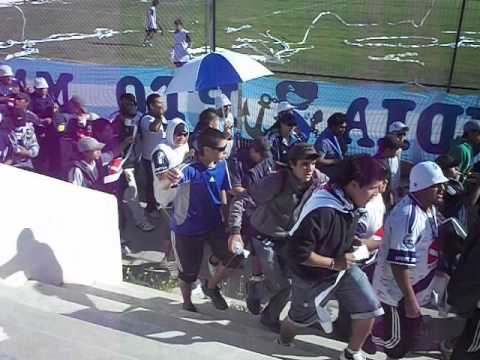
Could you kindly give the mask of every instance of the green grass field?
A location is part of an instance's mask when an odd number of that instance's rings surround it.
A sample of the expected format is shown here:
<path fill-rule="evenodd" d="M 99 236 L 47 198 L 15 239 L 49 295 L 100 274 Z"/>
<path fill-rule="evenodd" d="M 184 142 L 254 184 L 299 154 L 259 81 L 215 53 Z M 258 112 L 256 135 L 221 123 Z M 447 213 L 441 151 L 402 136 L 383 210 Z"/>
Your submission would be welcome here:
<path fill-rule="evenodd" d="M 443 84 L 447 82 L 453 49 L 445 45 L 454 43 L 455 35 L 445 31 L 455 31 L 459 17 L 461 0 L 261 0 L 217 0 L 217 46 L 227 48 L 242 46 L 237 51 L 268 57 L 276 62 L 267 63 L 273 70 L 326 75 Z M 23 7 L 27 19 L 26 38 L 43 38 L 54 33 L 76 32 L 91 33 L 98 27 L 135 31 L 105 39 L 92 39 L 45 44 L 41 45 L 39 56 L 95 63 L 169 66 L 169 49 L 171 45 L 171 33 L 156 37 L 154 49 L 142 48 L 144 14 L 147 3 L 137 0 L 74 0 L 43 5 L 27 5 Z M 463 30 L 469 32 L 465 41 L 476 47 L 460 47 L 453 85 L 479 88 L 479 80 L 476 57 L 480 54 L 480 0 L 468 0 Z M 171 31 L 175 17 L 181 17 L 192 34 L 195 48 L 206 44 L 205 25 L 205 0 L 161 1 L 158 12 L 162 25 Z M 5 24 L 0 29 L 0 41 L 15 39 L 19 31 L 18 16 L 13 9 L 0 9 Z M 415 62 L 375 61 L 368 57 L 401 56 L 406 53 L 415 53 L 404 58 Z M 310 29 L 309 36 L 300 44 L 312 22 L 322 12 L 330 11 L 353 26 L 347 26 L 332 15 L 322 16 Z M 372 43 L 372 46 L 357 47 L 347 44 L 366 37 L 377 37 L 359 44 Z M 429 47 L 386 47 L 400 42 L 404 45 L 435 44 Z M 250 27 L 237 32 L 227 33 L 224 29 L 228 27 L 238 28 L 246 25 Z M 378 39 L 384 37 L 418 37 L 414 39 Z M 12 53 L 12 49 L 0 50 L 0 54 Z M 369 26 L 354 26 L 361 23 Z M 393 23 L 404 22 L 396 25 L 387 25 Z M 267 30 L 272 37 L 266 37 Z"/>

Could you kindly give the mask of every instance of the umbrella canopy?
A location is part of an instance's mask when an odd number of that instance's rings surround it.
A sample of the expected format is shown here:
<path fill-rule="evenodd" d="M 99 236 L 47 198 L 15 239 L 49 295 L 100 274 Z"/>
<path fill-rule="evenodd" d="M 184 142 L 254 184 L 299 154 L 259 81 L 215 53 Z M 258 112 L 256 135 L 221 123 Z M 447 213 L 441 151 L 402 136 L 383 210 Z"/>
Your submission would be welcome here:
<path fill-rule="evenodd" d="M 230 51 L 223 51 L 221 52 L 213 52 L 194 59 L 176 70 L 175 74 L 166 91 L 167 94 L 194 91 L 199 91 L 211 89 L 226 85 L 234 85 L 264 76 L 274 75 L 266 67 L 248 56 Z"/>

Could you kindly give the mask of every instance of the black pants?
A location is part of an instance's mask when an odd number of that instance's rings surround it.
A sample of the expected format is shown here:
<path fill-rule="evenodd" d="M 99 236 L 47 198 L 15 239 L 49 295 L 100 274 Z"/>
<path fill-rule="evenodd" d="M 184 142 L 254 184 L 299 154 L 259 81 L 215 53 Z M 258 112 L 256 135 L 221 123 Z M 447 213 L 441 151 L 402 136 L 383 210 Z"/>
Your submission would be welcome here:
<path fill-rule="evenodd" d="M 145 176 L 145 193 L 147 206 L 146 210 L 149 214 L 157 209 L 157 205 L 156 200 L 154 195 L 153 180 L 153 172 L 151 162 L 150 160 L 142 159 L 142 163 L 144 168 Z"/>
<path fill-rule="evenodd" d="M 460 337 L 457 339 L 451 359 L 452 360 L 475 360 L 480 359 L 480 309 L 477 309 L 468 320 L 462 333 Z"/>

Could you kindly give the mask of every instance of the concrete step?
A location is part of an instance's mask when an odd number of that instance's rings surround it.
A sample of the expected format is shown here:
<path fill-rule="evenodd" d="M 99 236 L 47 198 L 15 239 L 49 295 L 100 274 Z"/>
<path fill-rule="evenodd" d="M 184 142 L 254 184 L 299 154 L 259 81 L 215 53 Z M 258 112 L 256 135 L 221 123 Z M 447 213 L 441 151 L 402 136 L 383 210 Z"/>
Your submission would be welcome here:
<path fill-rule="evenodd" d="M 84 343 L 87 354 L 91 346 L 101 346 L 105 351 L 120 354 L 125 357 L 147 359 L 171 355 L 183 358 L 195 356 L 199 359 L 224 359 L 228 358 L 239 359 L 336 359 L 340 350 L 346 347 L 344 343 L 322 337 L 314 331 L 309 334 L 300 336 L 294 349 L 284 347 L 274 344 L 276 335 L 262 328 L 258 323 L 258 318 L 250 314 L 232 309 L 223 312 L 216 310 L 210 303 L 197 299 L 199 314 L 192 314 L 181 309 L 179 294 L 160 291 L 126 283 L 116 286 L 106 286 L 98 285 L 91 287 L 72 285 L 58 287 L 30 282 L 23 286 L 14 288 L 0 285 L 0 307 L 3 301 L 11 307 L 23 307 L 29 310 L 21 313 L 20 320 L 26 324 L 22 327 L 26 339 L 30 336 L 37 336 L 34 332 L 43 329 L 52 339 L 61 338 L 57 340 L 45 339 L 53 344 L 72 341 L 80 350 Z M 14 318 L 8 318 L 4 321 L 0 318 L 8 329 Z M 372 359 L 384 359 L 384 354 L 378 354 Z M 433 359 L 420 356 L 412 359 Z M 50 358 L 72 358 L 55 356 Z M 146 356 L 145 349 L 151 351 Z"/>

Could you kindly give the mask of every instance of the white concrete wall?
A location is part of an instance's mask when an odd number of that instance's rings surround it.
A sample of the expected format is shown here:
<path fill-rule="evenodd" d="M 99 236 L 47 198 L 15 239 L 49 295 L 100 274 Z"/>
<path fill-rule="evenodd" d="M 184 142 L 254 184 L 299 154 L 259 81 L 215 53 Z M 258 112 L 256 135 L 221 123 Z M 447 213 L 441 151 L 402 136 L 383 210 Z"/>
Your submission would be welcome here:
<path fill-rule="evenodd" d="M 116 284 L 122 281 L 120 238 L 118 227 L 118 212 L 115 198 L 110 195 L 75 186 L 71 184 L 4 165 L 0 165 L 0 277 L 12 283 L 18 283 L 26 279 L 30 279 L 57 285 L 63 282 L 90 285 L 95 283 Z"/>

